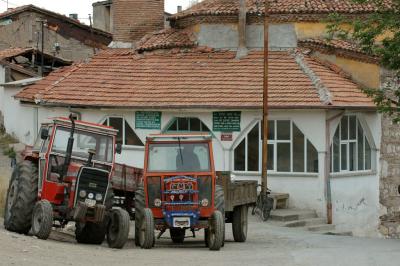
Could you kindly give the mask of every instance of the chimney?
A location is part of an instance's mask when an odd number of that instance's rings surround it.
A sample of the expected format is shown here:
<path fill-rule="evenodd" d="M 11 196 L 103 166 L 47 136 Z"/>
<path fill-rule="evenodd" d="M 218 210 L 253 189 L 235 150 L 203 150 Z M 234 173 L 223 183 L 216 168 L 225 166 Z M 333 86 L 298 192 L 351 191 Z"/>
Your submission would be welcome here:
<path fill-rule="evenodd" d="M 70 14 L 69 13 L 69 18 L 76 20 L 78 20 L 78 14 L 74 13 Z"/>
<path fill-rule="evenodd" d="M 183 12 L 182 11 L 182 6 L 178 5 L 177 8 L 177 13 Z"/>
<path fill-rule="evenodd" d="M 239 10 L 238 31 L 238 39 L 239 37 L 238 44 L 238 48 L 236 58 L 239 59 L 247 55 L 248 51 L 246 41 L 246 27 L 247 21 L 246 17 L 247 15 L 246 0 L 236 0 L 239 1 Z"/>
<path fill-rule="evenodd" d="M 159 30 L 164 29 L 164 0 L 113 0 L 113 42 L 112 47 L 131 47 L 145 35 L 148 33 Z"/>

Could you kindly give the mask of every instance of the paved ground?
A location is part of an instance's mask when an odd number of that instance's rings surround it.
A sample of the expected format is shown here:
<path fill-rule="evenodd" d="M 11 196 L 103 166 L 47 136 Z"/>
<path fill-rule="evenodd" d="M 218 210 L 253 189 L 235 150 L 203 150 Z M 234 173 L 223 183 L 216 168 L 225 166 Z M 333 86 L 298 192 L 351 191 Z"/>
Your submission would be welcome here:
<path fill-rule="evenodd" d="M 133 245 L 133 235 L 124 250 L 111 250 L 104 244 L 100 246 L 88 246 L 76 244 L 72 237 L 57 233 L 53 233 L 50 240 L 42 241 L 30 236 L 25 236 L 7 232 L 0 223 L 0 265 L 27 265 L 31 266 L 48 265 L 163 265 L 285 265 L 350 265 L 354 266 L 361 265 L 400 265 L 400 240 L 368 239 L 338 236 L 327 236 L 310 233 L 290 228 L 285 228 L 263 223 L 253 217 L 250 224 L 248 241 L 244 243 L 233 243 L 230 226 L 227 226 L 227 241 L 225 246 L 220 252 L 211 252 L 203 245 L 203 236 L 199 235 L 196 239 L 187 239 L 183 245 L 173 245 L 169 239 L 157 240 L 155 248 L 151 250 L 142 250 Z"/>
<path fill-rule="evenodd" d="M 132 232 L 129 241 L 124 250 L 113 250 L 105 246 L 92 246 L 78 245 L 72 236 L 54 232 L 49 240 L 45 241 L 39 240 L 31 236 L 24 236 L 5 231 L 3 227 L 3 221 L 0 217 L 0 265 L 27 265 L 31 266 L 54 265 L 183 265 L 239 265 L 243 266 L 258 265 L 312 265 L 322 265 L 326 266 L 335 265 L 349 265 L 353 266 L 362 265 L 377 265 L 381 266 L 400 265 L 400 240 L 371 239 L 337 236 L 327 236 L 315 234 L 297 229 L 280 227 L 270 223 L 262 223 L 255 217 L 251 217 L 248 240 L 245 244 L 233 242 L 230 228 L 227 224 L 227 241 L 225 246 L 220 252 L 211 252 L 203 245 L 203 235 L 199 234 L 196 239 L 187 239 L 183 245 L 173 245 L 169 239 L 157 240 L 155 248 L 151 250 L 142 250 L 134 246 Z M 0 154 L 0 174 L 8 177 L 10 173 L 9 160 Z"/>

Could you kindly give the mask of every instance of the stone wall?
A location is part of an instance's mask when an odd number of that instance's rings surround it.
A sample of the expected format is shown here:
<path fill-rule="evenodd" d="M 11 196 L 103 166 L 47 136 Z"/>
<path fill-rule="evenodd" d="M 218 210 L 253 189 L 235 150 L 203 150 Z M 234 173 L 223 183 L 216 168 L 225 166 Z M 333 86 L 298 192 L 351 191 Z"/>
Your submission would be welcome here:
<path fill-rule="evenodd" d="M 57 42 L 61 48 L 58 56 L 69 60 L 80 61 L 92 56 L 96 48 L 105 48 L 111 40 L 111 37 L 101 36 L 93 33 L 93 36 L 87 31 L 57 19 L 45 16 L 35 12 L 24 12 L 13 18 L 10 24 L 0 26 L 0 49 L 5 49 L 11 47 L 32 47 L 41 49 L 41 28 L 40 23 L 36 20 L 43 19 L 47 19 L 48 27 L 44 27 L 44 49 L 46 53 L 54 54 L 54 46 Z"/>
<path fill-rule="evenodd" d="M 380 217 L 381 223 L 380 228 L 379 228 L 382 235 L 389 238 L 400 238 L 400 125 L 393 124 L 391 118 L 384 116 L 382 119 L 382 131 L 381 154 L 380 162 L 381 166 L 380 181 L 380 201 L 382 213 Z"/>

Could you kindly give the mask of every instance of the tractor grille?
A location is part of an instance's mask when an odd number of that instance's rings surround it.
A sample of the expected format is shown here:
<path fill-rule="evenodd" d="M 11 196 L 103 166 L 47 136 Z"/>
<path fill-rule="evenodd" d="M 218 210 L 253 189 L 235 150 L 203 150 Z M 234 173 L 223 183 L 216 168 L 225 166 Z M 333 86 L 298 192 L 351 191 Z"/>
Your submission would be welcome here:
<path fill-rule="evenodd" d="M 166 211 L 173 211 L 177 212 L 192 211 L 198 208 L 198 198 L 197 181 L 195 178 L 188 176 L 179 176 L 175 177 L 164 179 L 164 207 Z"/>
<path fill-rule="evenodd" d="M 82 167 L 78 175 L 77 180 L 76 197 L 77 201 L 84 201 L 87 199 L 92 199 L 96 200 L 96 203 L 100 204 L 104 204 L 108 187 L 109 181 L 109 172 L 104 170 L 88 167 Z M 99 195 L 101 195 L 101 200 L 99 200 Z"/>

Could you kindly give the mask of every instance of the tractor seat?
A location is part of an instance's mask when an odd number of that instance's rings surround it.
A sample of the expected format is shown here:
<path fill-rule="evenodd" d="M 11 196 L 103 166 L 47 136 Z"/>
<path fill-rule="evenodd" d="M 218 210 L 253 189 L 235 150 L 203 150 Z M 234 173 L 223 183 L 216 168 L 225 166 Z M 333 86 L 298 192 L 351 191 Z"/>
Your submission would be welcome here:
<path fill-rule="evenodd" d="M 60 175 L 57 173 L 50 173 L 49 180 L 50 181 L 55 182 L 59 182 L 60 178 Z"/>

